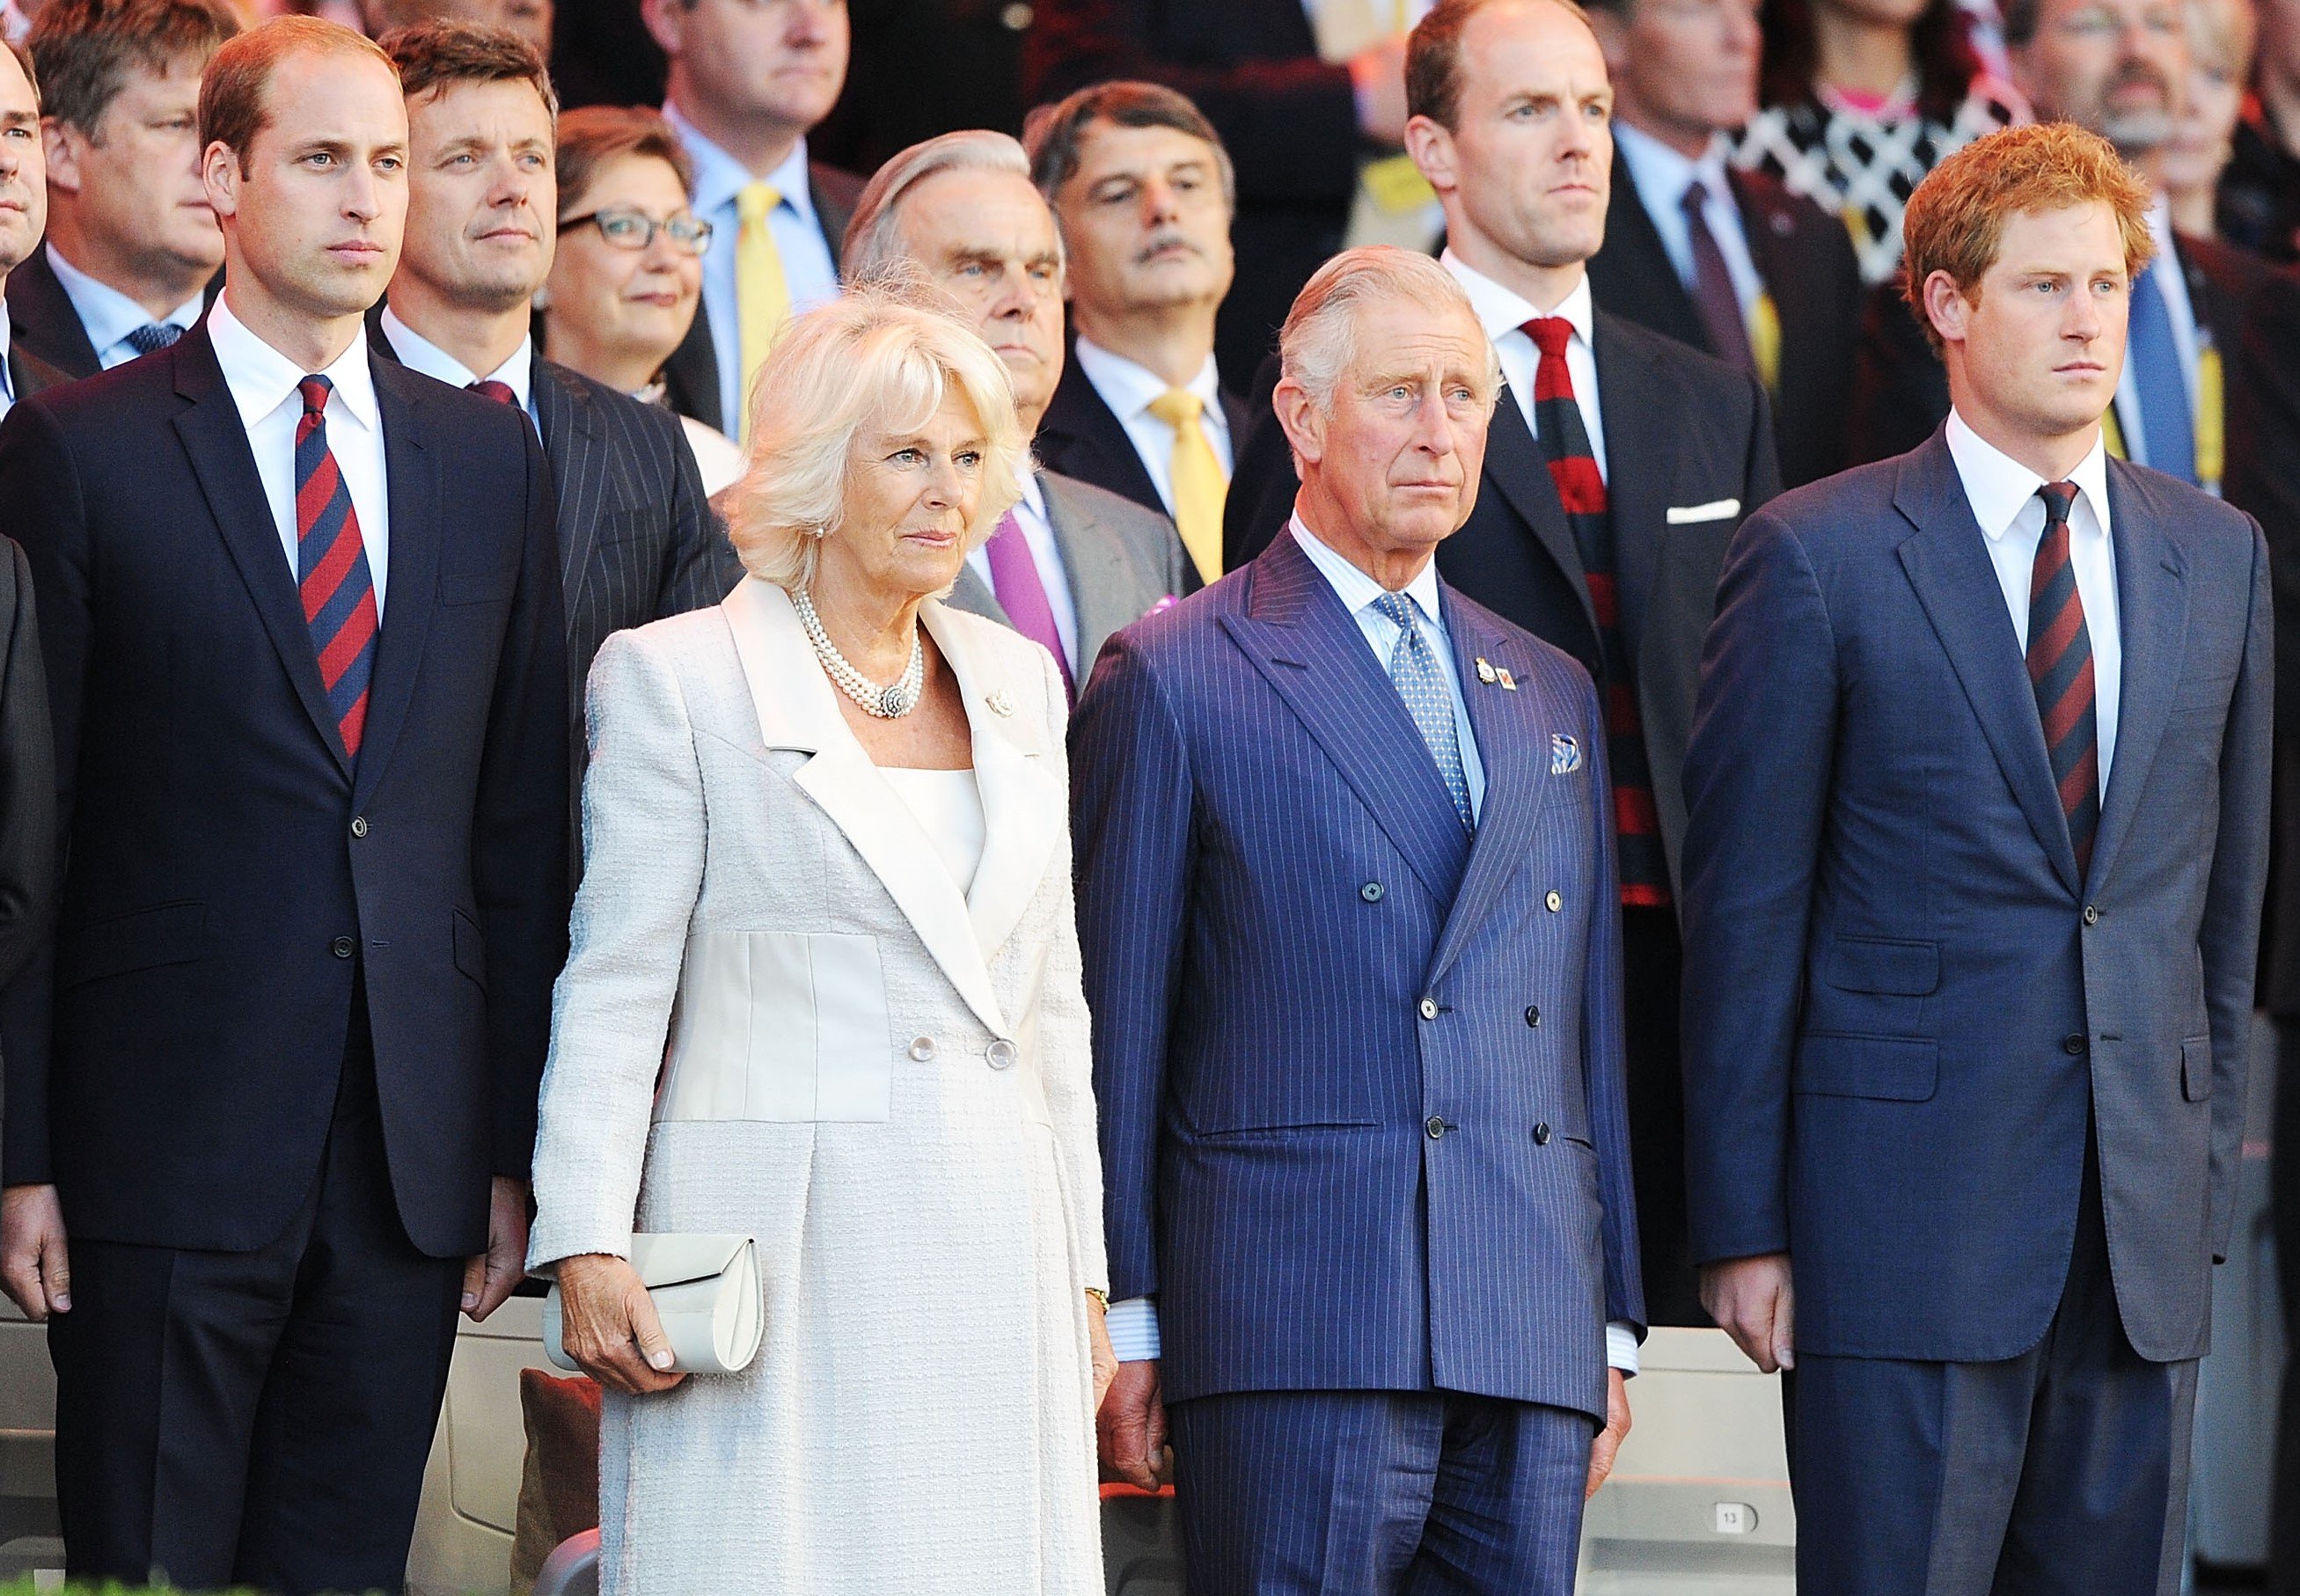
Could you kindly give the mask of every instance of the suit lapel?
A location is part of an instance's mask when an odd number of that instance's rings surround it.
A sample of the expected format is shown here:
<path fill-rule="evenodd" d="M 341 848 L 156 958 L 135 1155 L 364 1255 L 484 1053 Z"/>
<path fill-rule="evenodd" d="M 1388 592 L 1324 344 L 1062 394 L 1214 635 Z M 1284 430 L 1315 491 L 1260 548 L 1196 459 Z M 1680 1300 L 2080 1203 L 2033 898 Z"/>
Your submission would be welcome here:
<path fill-rule="evenodd" d="M 2169 518 L 2161 514 L 2138 474 L 2122 462 L 2111 460 L 2108 477 L 2112 544 L 2115 556 L 2119 636 L 2121 656 L 2118 726 L 2090 878 L 2105 881 L 2132 819 L 2163 734 L 2184 661 L 2188 598 L 2185 564 L 2179 548 L 2163 531 Z"/>
<path fill-rule="evenodd" d="M 960 575 L 946 602 L 954 607 L 1012 626 L 1012 620 L 997 600 L 990 585 L 980 577 L 971 564 L 962 565 Z"/>
<path fill-rule="evenodd" d="M 1496 405 L 1488 436 L 1483 470 L 1487 484 L 1496 487 L 1535 538 L 1564 573 L 1577 597 L 1593 637 L 1599 635 L 1594 611 L 1588 591 L 1586 569 L 1550 473 L 1547 461 L 1509 388 L 1504 385 Z"/>
<path fill-rule="evenodd" d="M 1088 639 L 1103 637 L 1139 618 L 1136 615 L 1112 611 L 1109 595 L 1129 590 L 1122 547 L 1115 537 L 1096 535 L 1101 524 L 1067 493 L 1057 475 L 1041 472 L 1038 478 L 1050 529 L 1060 553 L 1072 603 L 1080 651 Z M 1096 662 L 1089 657 L 1072 663 L 1072 678 L 1081 684 Z"/>
<path fill-rule="evenodd" d="M 2073 849 L 2051 772 L 2032 685 L 1985 538 L 1971 511 L 1944 436 L 1938 431 L 1901 465 L 1895 505 L 1917 530 L 1897 548 L 1900 561 L 1948 657 L 2012 791 L 2058 873 L 2073 894 L 2082 888 Z"/>
<path fill-rule="evenodd" d="M 297 592 L 296 577 L 286 561 L 279 529 L 257 473 L 244 424 L 203 327 L 186 336 L 173 349 L 178 394 L 191 403 L 174 421 L 215 524 L 250 593 L 257 612 L 309 717 L 348 778 L 352 770 L 319 671 L 317 658 Z"/>
<path fill-rule="evenodd" d="M 390 519 L 388 583 L 355 791 L 359 798 L 372 791 L 389 759 L 412 703 L 436 603 L 444 502 L 438 464 L 427 447 L 421 415 L 421 383 L 398 365 L 371 362 L 384 435 Z"/>
<path fill-rule="evenodd" d="M 1061 457 L 1054 465 L 1065 474 L 1091 481 L 1135 502 L 1164 512 L 1149 474 L 1119 419 L 1076 362 L 1074 353 L 1041 428 L 1041 434 L 1057 445 Z"/>
<path fill-rule="evenodd" d="M 1538 761 L 1549 746 L 1535 720 L 1538 709 L 1551 707 L 1535 687 L 1532 661 L 1514 641 L 1471 615 L 1450 587 L 1441 586 L 1441 597 L 1459 679 L 1486 779 L 1479 821 L 1464 874 L 1436 948 L 1428 984 L 1434 987 L 1483 919 L 1505 880 L 1523 864 L 1549 791 L 1549 777 Z M 1512 669 L 1521 686 L 1517 693 L 1488 688 L 1475 669 L 1479 659 Z"/>
<path fill-rule="evenodd" d="M 1457 894 L 1470 844 L 1425 742 L 1355 621 L 1288 530 L 1283 530 L 1254 564 L 1248 613 L 1224 615 L 1223 625 L 1322 749 L 1417 876 L 1440 902 L 1451 903 Z"/>
<path fill-rule="evenodd" d="M 925 832 L 847 727 L 785 592 L 756 578 L 747 578 L 721 604 L 748 685 L 764 746 L 807 752 L 813 755 L 791 778 L 839 829 L 899 909 L 960 996 L 996 1035 L 1011 1035 L 996 998 L 971 911 Z M 989 823 L 989 793 L 985 791 L 986 829 Z M 978 749 L 986 739 L 977 728 Z"/>
<path fill-rule="evenodd" d="M 1594 350 L 1608 467 L 1607 494 L 1619 594 L 1618 611 L 1629 659 L 1642 659 L 1643 625 L 1654 583 L 1672 479 L 1670 465 L 1679 453 L 1671 433 L 1677 416 L 1677 395 L 1643 348 L 1621 337 L 1611 317 L 1601 313 L 1596 320 Z"/>
<path fill-rule="evenodd" d="M 1634 184 L 1617 181 L 1608 212 L 1604 253 L 1590 263 L 1593 284 L 1603 276 L 1614 278 L 1613 291 L 1605 296 L 1609 311 L 1636 305 L 1643 312 L 1634 318 L 1659 332 L 1706 353 L 1713 353 L 1710 337 L 1669 256 L 1654 221 Z M 1625 170 L 1617 167 L 1616 179 L 1627 176 Z"/>

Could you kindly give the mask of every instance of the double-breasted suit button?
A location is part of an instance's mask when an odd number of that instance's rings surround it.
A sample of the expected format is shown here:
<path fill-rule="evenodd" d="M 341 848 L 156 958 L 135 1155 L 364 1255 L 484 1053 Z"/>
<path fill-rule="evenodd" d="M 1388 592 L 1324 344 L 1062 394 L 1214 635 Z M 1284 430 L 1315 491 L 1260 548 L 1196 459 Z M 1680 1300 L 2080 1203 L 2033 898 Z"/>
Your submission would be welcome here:
<path fill-rule="evenodd" d="M 2096 924 L 2100 918 L 2100 912 L 2096 905 L 2088 904 L 2084 907 L 2082 917 L 2084 924 L 2088 927 Z"/>
<path fill-rule="evenodd" d="M 1017 1052 L 1014 1043 L 1000 1037 L 992 1041 L 986 1051 L 987 1060 L 991 1068 L 1003 1070 L 1011 1068 L 1016 1060 Z"/>
<path fill-rule="evenodd" d="M 1419 1002 L 1418 1010 L 1423 1020 L 1434 1020 L 1438 1012 L 1438 1006 L 1433 998 L 1425 996 Z"/>
<path fill-rule="evenodd" d="M 1533 1129 L 1533 1140 L 1538 1146 L 1546 1146 L 1551 1139 L 1551 1129 L 1546 1122 L 1538 1122 Z"/>
<path fill-rule="evenodd" d="M 346 960 L 352 957 L 355 949 L 354 940 L 349 936 L 338 936 L 330 943 L 330 950 L 336 958 Z"/>
<path fill-rule="evenodd" d="M 2071 1034 L 2064 1038 L 2062 1044 L 2065 1052 L 2072 1056 L 2082 1054 L 2087 1050 L 2084 1037 L 2078 1034 Z"/>
<path fill-rule="evenodd" d="M 1440 1139 L 1451 1126 L 1440 1116 L 1431 1115 L 1425 1123 L 1425 1130 L 1429 1138 L 1433 1140 Z"/>
<path fill-rule="evenodd" d="M 937 1050 L 934 1039 L 929 1036 L 919 1036 L 911 1043 L 908 1051 L 911 1060 L 922 1063 L 930 1061 L 935 1058 Z"/>
<path fill-rule="evenodd" d="M 354 839 L 363 839 L 368 835 L 370 827 L 367 819 L 363 816 L 354 817 L 350 826 L 351 834 Z"/>
<path fill-rule="evenodd" d="M 1546 909 L 1553 913 L 1560 911 L 1562 908 L 1562 895 L 1558 891 L 1551 890 L 1546 894 L 1545 902 Z"/>
<path fill-rule="evenodd" d="M 1525 1023 L 1530 1027 L 1538 1027 L 1541 1022 L 1540 1010 L 1538 1005 L 1529 1005 L 1524 1011 Z"/>
<path fill-rule="evenodd" d="M 1384 885 L 1378 881 L 1369 881 L 1362 885 L 1359 890 L 1359 895 L 1367 903 L 1377 903 L 1382 901 L 1387 893 Z"/>

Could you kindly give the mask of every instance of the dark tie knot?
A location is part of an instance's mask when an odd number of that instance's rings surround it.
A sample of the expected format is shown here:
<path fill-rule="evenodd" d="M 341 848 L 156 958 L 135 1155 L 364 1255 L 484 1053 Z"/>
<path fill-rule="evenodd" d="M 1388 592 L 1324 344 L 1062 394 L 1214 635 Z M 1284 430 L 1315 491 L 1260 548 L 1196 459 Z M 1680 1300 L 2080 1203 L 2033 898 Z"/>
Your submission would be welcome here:
<path fill-rule="evenodd" d="M 496 378 L 486 378 L 468 385 L 469 390 L 502 404 L 516 408 L 518 404 L 518 396 L 510 385 Z"/>
<path fill-rule="evenodd" d="M 1680 207 L 1689 219 L 1705 224 L 1705 207 L 1709 198 L 1709 190 L 1705 182 L 1697 177 L 1688 184 L 1680 197 Z"/>
<path fill-rule="evenodd" d="M 137 328 L 127 334 L 127 340 L 138 355 L 148 354 L 173 345 L 181 335 L 181 329 L 171 323 L 153 323 Z"/>
<path fill-rule="evenodd" d="M 2047 530 L 2067 523 L 2079 490 L 2076 485 L 2068 481 L 2046 482 L 2037 490 L 2046 505 L 2046 527 Z"/>
<path fill-rule="evenodd" d="M 330 380 L 323 375 L 312 375 L 303 378 L 297 385 L 304 404 L 304 413 L 306 418 L 323 417 L 332 386 Z"/>
<path fill-rule="evenodd" d="M 1538 317 L 1524 322 L 1521 328 L 1536 345 L 1544 360 L 1555 360 L 1563 355 L 1573 331 L 1572 324 L 1562 317 Z"/>

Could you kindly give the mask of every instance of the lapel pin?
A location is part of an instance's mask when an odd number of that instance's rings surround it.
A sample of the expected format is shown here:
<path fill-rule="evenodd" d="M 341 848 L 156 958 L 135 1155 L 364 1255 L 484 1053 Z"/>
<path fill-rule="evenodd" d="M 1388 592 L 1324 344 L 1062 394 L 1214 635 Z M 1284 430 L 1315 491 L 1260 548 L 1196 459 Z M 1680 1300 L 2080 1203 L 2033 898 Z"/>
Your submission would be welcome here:
<path fill-rule="evenodd" d="M 1474 661 L 1478 677 L 1482 683 L 1491 685 L 1496 681 L 1496 674 L 1495 669 L 1486 658 L 1479 656 Z"/>
<path fill-rule="evenodd" d="M 1002 717 L 1011 717 L 1014 712 L 1014 702 L 1005 688 L 1000 687 L 991 692 L 987 698 L 988 706 L 996 714 Z"/>
<path fill-rule="evenodd" d="M 1553 775 L 1571 774 L 1581 767 L 1581 752 L 1577 737 L 1562 734 L 1554 734 L 1552 739 L 1552 755 L 1550 769 Z"/>
<path fill-rule="evenodd" d="M 1500 685 L 1504 690 L 1513 692 L 1517 690 L 1517 685 L 1512 673 L 1506 667 L 1496 668 Z"/>

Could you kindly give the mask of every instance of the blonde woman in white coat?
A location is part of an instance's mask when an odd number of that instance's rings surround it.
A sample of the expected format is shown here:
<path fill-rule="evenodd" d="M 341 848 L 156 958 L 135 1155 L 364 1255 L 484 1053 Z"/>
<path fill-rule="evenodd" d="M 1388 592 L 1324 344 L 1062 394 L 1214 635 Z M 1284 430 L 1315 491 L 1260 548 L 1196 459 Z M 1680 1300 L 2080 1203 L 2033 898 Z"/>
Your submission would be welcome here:
<path fill-rule="evenodd" d="M 1109 1374 L 1100 1179 L 1071 881 L 1062 680 L 1043 648 L 938 600 L 1015 496 L 1027 455 L 1003 365 L 970 329 L 935 312 L 868 293 L 816 310 L 784 335 L 758 382 L 751 459 L 730 521 L 749 576 L 722 605 L 612 636 L 590 675 L 584 874 L 542 1093 L 530 1265 L 560 1281 L 569 1351 L 605 1386 L 601 1487 L 603 1588 L 608 1596 L 737 1596 L 743 1592 L 1084 1596 L 1102 1591 L 1092 1421 Z M 627 1253 L 633 1232 L 754 1234 L 763 1276 L 764 1344 L 744 1373 L 679 1378 Z"/>

